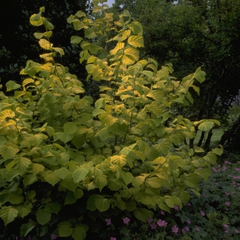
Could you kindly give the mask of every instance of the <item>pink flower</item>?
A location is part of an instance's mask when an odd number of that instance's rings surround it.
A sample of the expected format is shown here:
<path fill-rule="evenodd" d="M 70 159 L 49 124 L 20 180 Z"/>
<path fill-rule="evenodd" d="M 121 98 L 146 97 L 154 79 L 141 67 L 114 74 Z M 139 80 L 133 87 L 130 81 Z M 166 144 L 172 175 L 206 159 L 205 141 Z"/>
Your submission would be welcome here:
<path fill-rule="evenodd" d="M 235 228 L 235 233 L 239 233 L 240 232 L 236 229 Z"/>
<path fill-rule="evenodd" d="M 172 228 L 172 232 L 176 234 L 178 233 L 179 228 L 178 227 L 174 225 Z"/>
<path fill-rule="evenodd" d="M 155 230 L 157 226 L 155 223 L 153 223 L 150 225 L 152 230 Z"/>
<path fill-rule="evenodd" d="M 195 231 L 199 231 L 201 230 L 197 227 L 195 227 Z"/>
<path fill-rule="evenodd" d="M 226 166 L 223 166 L 222 171 L 224 171 L 228 168 Z"/>
<path fill-rule="evenodd" d="M 123 220 L 124 224 L 128 224 L 130 221 L 131 220 L 127 217 L 126 216 Z"/>
<path fill-rule="evenodd" d="M 235 171 L 239 171 L 240 169 L 240 168 L 235 168 Z"/>
<path fill-rule="evenodd" d="M 202 211 L 200 211 L 200 214 L 203 216 L 205 216 L 205 213 Z"/>
<path fill-rule="evenodd" d="M 225 164 L 230 164 L 231 166 L 232 163 L 228 161 L 225 161 Z"/>
<path fill-rule="evenodd" d="M 211 169 L 215 172 L 219 172 L 215 169 L 217 168 L 212 167 Z"/>
<path fill-rule="evenodd" d="M 111 237 L 110 240 L 118 240 L 114 237 Z"/>
<path fill-rule="evenodd" d="M 164 211 L 161 210 L 161 215 L 165 215 Z"/>
<path fill-rule="evenodd" d="M 105 219 L 106 225 L 111 225 L 111 219 Z"/>
<path fill-rule="evenodd" d="M 189 227 L 185 226 L 187 227 L 184 227 L 182 230 L 183 235 L 184 234 L 189 231 Z"/>
<path fill-rule="evenodd" d="M 167 226 L 167 222 L 163 220 L 159 219 L 157 223 L 157 225 L 159 225 L 161 227 L 166 227 Z"/>
<path fill-rule="evenodd" d="M 225 228 L 229 228 L 229 226 L 227 224 L 223 224 L 223 225 Z"/>
<path fill-rule="evenodd" d="M 177 205 L 175 205 L 174 208 L 176 210 L 178 210 L 179 209 Z"/>
<path fill-rule="evenodd" d="M 191 224 L 191 222 L 188 218 L 186 222 L 188 223 L 186 224 Z"/>
<path fill-rule="evenodd" d="M 51 237 L 52 240 L 54 240 L 58 238 L 58 235 L 52 234 Z"/>
<path fill-rule="evenodd" d="M 227 206 L 230 206 L 230 202 L 225 202 L 226 207 Z"/>
<path fill-rule="evenodd" d="M 154 220 L 151 218 L 150 218 L 148 219 L 148 223 L 150 223 Z"/>
<path fill-rule="evenodd" d="M 225 192 L 225 193 L 228 197 L 230 194 L 231 193 Z"/>

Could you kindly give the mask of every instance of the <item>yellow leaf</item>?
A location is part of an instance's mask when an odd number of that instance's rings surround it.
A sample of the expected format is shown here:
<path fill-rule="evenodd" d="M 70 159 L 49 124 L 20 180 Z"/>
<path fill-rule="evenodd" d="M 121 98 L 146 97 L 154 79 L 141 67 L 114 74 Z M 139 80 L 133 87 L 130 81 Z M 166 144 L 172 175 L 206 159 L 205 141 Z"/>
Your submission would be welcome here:
<path fill-rule="evenodd" d="M 128 38 L 128 43 L 134 47 L 144 47 L 144 43 L 143 38 L 142 36 L 133 35 Z"/>
<path fill-rule="evenodd" d="M 46 50 L 51 50 L 52 48 L 52 44 L 48 41 L 45 39 L 40 39 L 39 42 L 40 47 Z"/>

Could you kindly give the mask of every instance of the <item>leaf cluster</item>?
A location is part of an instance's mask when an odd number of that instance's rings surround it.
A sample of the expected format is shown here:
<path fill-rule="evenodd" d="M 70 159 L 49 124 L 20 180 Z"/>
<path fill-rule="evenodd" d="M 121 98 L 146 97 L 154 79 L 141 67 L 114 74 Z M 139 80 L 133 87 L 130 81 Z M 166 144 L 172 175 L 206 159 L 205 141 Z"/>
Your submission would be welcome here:
<path fill-rule="evenodd" d="M 221 145 L 207 153 L 199 146 L 189 146 L 188 141 L 195 137 L 197 128 L 203 131 L 208 131 L 218 122 L 214 120 L 204 120 L 195 123 L 180 115 L 176 116 L 173 110 L 175 104 L 186 106 L 193 101 L 189 89 L 199 90 L 194 81 L 203 82 L 205 74 L 200 68 L 180 81 L 170 76 L 173 71 L 170 64 L 160 68 L 154 59 L 140 60 L 138 47 L 143 47 L 142 25 L 133 19 L 127 10 L 115 21 L 112 14 L 105 11 L 105 5 L 99 6 L 95 1 L 93 11 L 103 13 L 100 18 L 93 19 L 86 16 L 81 10 L 67 19 L 77 31 L 84 30 L 84 39 L 77 35 L 71 38 L 72 43 L 81 45 L 80 62 L 86 61 L 89 80 L 101 81 L 100 98 L 95 101 L 86 95 L 82 84 L 75 75 L 69 73 L 68 68 L 54 61 L 56 54 L 64 55 L 63 49 L 54 46 L 49 40 L 53 26 L 43 15 L 44 7 L 40 8 L 39 13 L 31 16 L 30 23 L 35 26 L 44 26 L 45 32 L 35 34 L 40 47 L 45 52 L 39 56 L 46 62 L 41 64 L 31 60 L 27 61 L 25 68 L 19 73 L 25 77 L 21 85 L 11 80 L 6 84 L 7 90 L 12 92 L 12 96 L 7 96 L 1 91 L 0 112 L 0 204 L 0 216 L 6 226 L 19 224 L 18 219 L 21 219 L 20 235 L 25 238 L 29 233 L 45 240 L 49 233 L 80 240 L 97 235 L 103 226 L 105 217 L 122 215 L 127 212 L 144 223 L 153 215 L 153 211 L 160 209 L 170 212 L 175 205 L 181 208 L 191 198 L 188 189 L 199 196 L 198 182 L 202 179 L 207 180 L 210 175 L 210 166 L 216 162 L 217 156 L 222 154 Z M 97 37 L 104 37 L 106 44 L 106 48 L 96 45 Z M 114 46 L 110 51 L 107 46 L 110 41 Z"/>

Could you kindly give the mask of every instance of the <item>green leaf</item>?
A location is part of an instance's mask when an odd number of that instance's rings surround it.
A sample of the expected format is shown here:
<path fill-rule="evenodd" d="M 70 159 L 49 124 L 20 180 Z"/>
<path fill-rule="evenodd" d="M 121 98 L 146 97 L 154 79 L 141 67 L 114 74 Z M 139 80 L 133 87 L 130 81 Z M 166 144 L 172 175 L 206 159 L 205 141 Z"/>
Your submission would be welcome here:
<path fill-rule="evenodd" d="M 24 200 L 23 196 L 20 194 L 16 192 L 10 192 L 8 199 L 9 202 L 14 205 L 17 204 L 19 204 L 23 202 Z"/>
<path fill-rule="evenodd" d="M 75 135 L 71 141 L 71 142 L 77 149 L 81 148 L 84 144 L 86 140 L 86 137 L 83 135 L 76 135 L 75 133 Z"/>
<path fill-rule="evenodd" d="M 77 200 L 77 199 L 74 194 L 73 192 L 69 191 L 68 192 L 65 198 L 64 205 L 70 205 L 74 204 Z"/>
<path fill-rule="evenodd" d="M 211 170 L 208 168 L 202 168 L 204 169 L 199 169 L 195 170 L 195 174 L 196 173 L 199 175 L 206 181 L 208 180 L 209 176 L 211 176 Z"/>
<path fill-rule="evenodd" d="M 210 131 L 214 126 L 214 122 L 210 120 L 205 120 L 201 122 L 198 127 L 199 130 L 206 132 Z"/>
<path fill-rule="evenodd" d="M 5 206 L 1 208 L 0 211 L 0 216 L 1 218 L 4 222 L 5 226 L 9 224 L 10 222 L 14 221 L 15 217 L 16 218 L 18 214 L 18 210 L 10 206 Z"/>
<path fill-rule="evenodd" d="M 46 211 L 42 209 L 38 209 L 37 213 L 36 214 L 36 219 L 39 224 L 44 225 L 48 223 L 50 221 L 51 217 L 51 213 L 47 212 Z"/>
<path fill-rule="evenodd" d="M 195 152 L 198 153 L 203 153 L 204 151 L 204 149 L 200 147 L 195 146 L 194 149 Z"/>
<path fill-rule="evenodd" d="M 213 149 L 212 150 L 213 153 L 219 156 L 221 156 L 223 153 L 223 148 L 220 144 L 219 146 Z"/>
<path fill-rule="evenodd" d="M 34 37 L 37 39 L 41 39 L 43 37 L 50 38 L 51 37 L 53 32 L 52 31 L 48 31 L 43 33 L 37 32 L 34 33 Z"/>
<path fill-rule="evenodd" d="M 209 152 L 208 154 L 207 152 L 207 155 L 203 157 L 206 161 L 213 165 L 216 164 L 217 158 L 217 157 L 213 152 Z"/>
<path fill-rule="evenodd" d="M 77 125 L 71 122 L 68 122 L 64 124 L 63 128 L 66 135 L 70 135 L 75 133 L 78 129 Z"/>
<path fill-rule="evenodd" d="M 7 91 L 15 90 L 20 88 L 22 86 L 18 84 L 11 80 L 6 83 Z"/>
<path fill-rule="evenodd" d="M 78 188 L 78 189 L 75 190 L 74 195 L 77 199 L 78 199 L 82 198 L 84 194 L 83 190 Z"/>
<path fill-rule="evenodd" d="M 78 44 L 84 39 L 82 37 L 76 36 L 72 36 L 70 42 L 73 44 Z"/>
<path fill-rule="evenodd" d="M 53 24 L 50 22 L 45 18 L 43 20 L 44 27 L 45 25 L 46 30 L 53 30 L 54 28 Z"/>
<path fill-rule="evenodd" d="M 61 167 L 63 168 L 60 168 L 54 171 L 54 173 L 58 178 L 62 179 L 66 178 L 67 174 L 68 176 L 69 170 L 65 167 Z"/>
<path fill-rule="evenodd" d="M 96 197 L 95 201 L 95 205 L 97 209 L 101 212 L 107 211 L 109 209 L 110 205 L 109 200 L 101 196 L 97 196 L 99 197 Z"/>
<path fill-rule="evenodd" d="M 41 164 L 35 163 L 33 163 L 32 168 L 32 170 L 35 175 L 39 173 L 44 171 L 45 167 Z"/>
<path fill-rule="evenodd" d="M 65 53 L 63 49 L 58 47 L 53 47 L 52 49 L 56 52 L 60 54 L 60 56 L 66 55 L 65 54 Z"/>
<path fill-rule="evenodd" d="M 72 230 L 72 224 L 70 222 L 66 221 L 67 222 L 62 222 L 59 224 L 58 225 L 58 236 L 61 237 L 67 237 L 71 236 L 73 228 Z"/>
<path fill-rule="evenodd" d="M 138 143 L 135 143 L 129 146 L 127 146 L 121 149 L 122 150 L 118 153 L 123 154 L 127 156 L 134 148 L 137 144 Z"/>
<path fill-rule="evenodd" d="M 86 238 L 86 234 L 88 229 L 88 227 L 89 226 L 85 225 L 82 224 L 78 226 L 73 228 L 72 235 L 72 236 L 74 240 L 84 240 Z"/>
<path fill-rule="evenodd" d="M 186 177 L 186 180 L 184 182 L 186 186 L 193 188 L 197 188 L 200 180 L 201 180 L 201 177 L 199 175 L 195 174 L 191 174 L 190 176 Z"/>
<path fill-rule="evenodd" d="M 99 189 L 101 191 L 107 184 L 108 183 L 106 174 L 105 174 L 99 169 L 95 168 L 94 172 L 95 176 L 94 182 Z"/>
<path fill-rule="evenodd" d="M 64 133 L 66 132 L 57 132 L 56 135 L 57 139 L 61 140 L 62 142 L 66 143 L 73 139 L 73 134 L 69 134 L 71 135 Z"/>
<path fill-rule="evenodd" d="M 143 70 L 145 71 L 141 71 L 143 72 L 141 73 L 150 78 L 153 77 L 153 72 L 148 70 Z"/>
<path fill-rule="evenodd" d="M 75 183 L 79 183 L 81 181 L 86 177 L 89 172 L 90 169 L 89 168 L 87 165 L 81 165 L 83 166 L 79 166 L 78 169 L 75 170 L 72 175 L 73 179 Z"/>
<path fill-rule="evenodd" d="M 95 108 L 97 109 L 101 109 L 99 108 L 105 107 L 106 103 L 106 99 L 105 98 L 102 98 L 98 99 L 95 103 Z"/>
<path fill-rule="evenodd" d="M 125 172 L 121 171 L 121 175 L 125 184 L 127 185 L 131 183 L 132 182 L 134 178 L 132 174 L 129 172 Z"/>
<path fill-rule="evenodd" d="M 165 196 L 165 202 L 167 205 L 168 206 L 171 208 L 174 208 L 175 204 L 176 205 L 180 207 L 182 207 L 182 203 L 180 199 L 178 197 L 174 196 Z"/>
<path fill-rule="evenodd" d="M 44 208 L 46 212 L 57 214 L 58 214 L 58 213 L 61 209 L 61 205 L 59 203 L 55 202 L 49 202 L 51 203 L 47 203 Z"/>
<path fill-rule="evenodd" d="M 19 217 L 23 218 L 31 213 L 32 209 L 32 204 L 27 204 L 29 205 L 22 205 L 16 206 L 16 208 L 18 211 L 18 213 Z"/>
<path fill-rule="evenodd" d="M 138 35 L 142 35 L 143 31 L 143 27 L 142 27 L 141 23 L 138 22 L 138 21 L 134 21 L 132 22 L 130 27 L 133 33 L 134 34 Z"/>
<path fill-rule="evenodd" d="M 25 173 L 32 163 L 33 162 L 29 159 L 24 157 L 19 157 L 16 161 L 18 167 L 21 175 Z"/>
<path fill-rule="evenodd" d="M 135 217 L 139 220 L 146 223 L 148 220 L 149 219 L 153 217 L 153 212 L 144 208 L 139 208 L 135 210 L 134 213 Z"/>
<path fill-rule="evenodd" d="M 24 185 L 27 186 L 31 185 L 32 184 L 38 180 L 37 176 L 34 174 L 28 174 L 30 175 L 26 175 L 23 180 Z"/>
<path fill-rule="evenodd" d="M 190 195 L 187 191 L 181 191 L 179 195 L 178 196 L 180 200 L 181 200 L 183 204 L 186 204 L 189 200 L 191 196 Z"/>
<path fill-rule="evenodd" d="M 17 152 L 18 154 L 19 150 L 17 147 L 10 146 L 6 144 L 5 144 L 1 146 L 0 147 L 0 155 L 3 155 L 1 156 L 5 159 L 3 160 L 13 159 L 15 156 Z"/>
<path fill-rule="evenodd" d="M 103 212 L 109 209 L 110 205 L 109 200 L 100 195 L 94 194 L 90 196 L 87 202 L 87 209 L 91 210 L 89 211 L 95 211 L 93 210 L 97 209 L 101 212 Z"/>
<path fill-rule="evenodd" d="M 79 18 L 84 17 L 86 17 L 86 14 L 82 11 L 81 10 L 77 11 L 78 12 L 74 15 Z"/>
<path fill-rule="evenodd" d="M 84 32 L 86 38 L 90 38 L 89 39 L 97 37 L 96 33 L 95 33 L 94 29 L 90 28 L 87 28 Z"/>
<path fill-rule="evenodd" d="M 147 183 L 150 187 L 155 188 L 159 188 L 163 186 L 165 182 L 163 179 L 156 177 L 152 177 L 147 179 Z"/>
<path fill-rule="evenodd" d="M 133 35 L 128 38 L 128 43 L 132 46 L 137 48 L 140 47 L 144 47 L 144 43 L 143 38 L 142 36 Z"/>
<path fill-rule="evenodd" d="M 94 109 L 92 113 L 93 117 L 95 117 L 102 114 L 107 113 L 102 109 Z"/>
<path fill-rule="evenodd" d="M 60 179 L 55 175 L 55 173 L 49 170 L 47 171 L 45 171 L 41 173 L 45 181 L 52 185 L 53 186 L 54 186 L 58 183 Z"/>
<path fill-rule="evenodd" d="M 199 82 L 201 83 L 205 81 L 205 79 L 206 73 L 200 69 L 202 68 L 200 67 L 195 71 L 194 76 L 194 78 Z"/>
<path fill-rule="evenodd" d="M 20 229 L 21 235 L 22 236 L 26 237 L 35 227 L 36 225 L 36 223 L 32 221 L 30 221 L 27 223 L 22 225 Z"/>

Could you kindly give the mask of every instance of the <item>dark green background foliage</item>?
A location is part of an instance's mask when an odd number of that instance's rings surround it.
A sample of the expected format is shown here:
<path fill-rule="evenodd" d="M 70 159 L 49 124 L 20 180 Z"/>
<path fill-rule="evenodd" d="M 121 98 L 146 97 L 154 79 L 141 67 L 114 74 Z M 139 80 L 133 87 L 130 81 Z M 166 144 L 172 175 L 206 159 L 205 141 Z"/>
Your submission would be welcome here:
<path fill-rule="evenodd" d="M 40 6 L 46 6 L 47 10 L 44 14 L 54 25 L 55 29 L 55 33 L 52 38 L 53 45 L 63 48 L 65 51 L 65 58 L 56 58 L 57 61 L 63 64 L 67 64 L 70 70 L 77 74 L 79 78 L 84 79 L 86 75 L 85 74 L 84 66 L 79 64 L 77 53 L 79 48 L 70 44 L 70 37 L 74 30 L 68 25 L 66 20 L 69 16 L 69 15 L 74 13 L 79 9 L 86 11 L 90 11 L 90 4 L 88 0 L 37 0 L 14 0 L 10 1 L 6 0 L 1 0 L 0 3 L 0 75 L 1 81 L 5 84 L 10 78 L 20 82 L 21 80 L 19 73 L 19 69 L 23 68 L 27 59 L 31 59 L 36 60 L 41 52 L 36 44 L 37 42 L 33 35 L 33 34 L 37 29 L 29 25 L 29 18 L 33 13 L 38 12 Z"/>
<path fill-rule="evenodd" d="M 115 11 L 121 12 L 125 9 L 128 9 L 136 19 L 142 23 L 144 31 L 145 48 L 142 54 L 153 56 L 162 64 L 166 62 L 173 62 L 175 73 L 178 77 L 183 75 L 190 69 L 192 70 L 199 66 L 203 66 L 203 70 L 207 72 L 206 81 L 201 87 L 201 94 L 200 101 L 195 101 L 196 108 L 194 109 L 196 118 L 211 117 L 218 113 L 222 118 L 226 112 L 233 97 L 237 94 L 240 87 L 239 75 L 240 73 L 240 38 L 239 34 L 240 30 L 240 1 L 224 0 L 214 0 L 210 1 L 204 0 L 182 0 L 177 2 L 161 0 L 160 1 L 144 0 L 116 0 L 114 7 Z M 221 97 L 220 104 L 216 105 L 217 96 Z"/>

